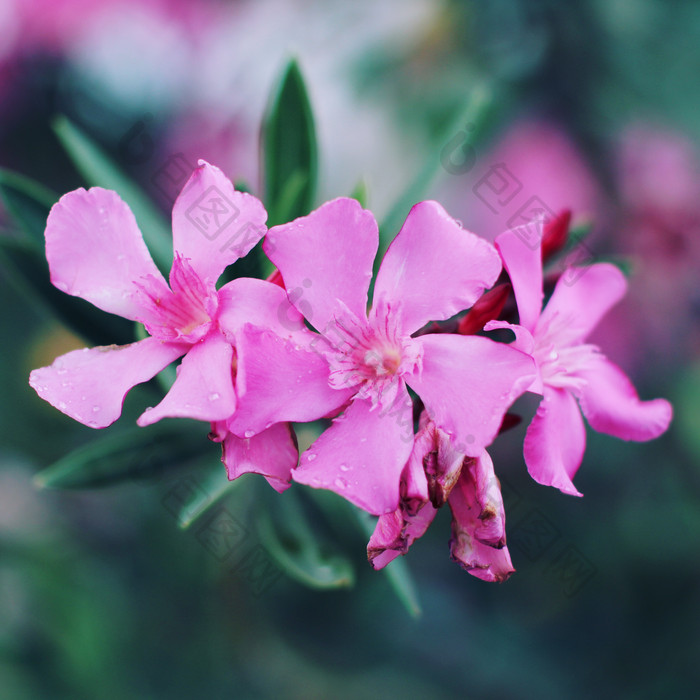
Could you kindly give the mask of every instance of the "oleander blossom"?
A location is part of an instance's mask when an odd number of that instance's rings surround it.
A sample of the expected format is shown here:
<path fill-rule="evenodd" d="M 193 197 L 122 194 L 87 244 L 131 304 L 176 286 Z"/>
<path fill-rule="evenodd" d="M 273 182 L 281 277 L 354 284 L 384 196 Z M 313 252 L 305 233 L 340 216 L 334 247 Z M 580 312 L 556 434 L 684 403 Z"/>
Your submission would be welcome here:
<path fill-rule="evenodd" d="M 235 410 L 235 339 L 238 328 L 253 319 L 287 337 L 306 333 L 301 315 L 292 308 L 280 287 L 261 280 L 238 278 L 217 290 L 215 284 L 224 268 L 249 252 L 265 233 L 266 210 L 254 196 L 238 192 L 218 168 L 201 161 L 175 202 L 172 216 L 174 253 L 169 286 L 152 260 L 130 209 L 115 192 L 99 188 L 66 193 L 52 209 L 46 226 L 46 252 L 53 284 L 64 292 L 85 299 L 101 309 L 143 324 L 150 336 L 127 346 L 108 346 L 76 350 L 57 358 L 51 366 L 33 370 L 29 382 L 41 397 L 73 419 L 93 428 L 104 428 L 119 418 L 126 393 L 135 385 L 147 381 L 176 359 L 183 357 L 172 386 L 158 406 L 146 410 L 137 421 L 141 427 L 166 417 L 183 417 L 206 421 L 225 421 Z M 281 428 L 260 435 L 252 447 L 244 439 L 238 448 L 244 456 L 266 444 L 275 461 L 273 466 L 258 458 L 258 468 L 279 491 L 297 460 L 297 450 L 291 434 Z M 285 324 L 279 322 L 280 310 L 285 313 Z M 228 453 L 236 450 L 231 439 Z"/>
<path fill-rule="evenodd" d="M 508 327 L 517 335 L 513 345 L 532 355 L 537 365 L 537 377 L 528 390 L 543 397 L 525 436 L 524 457 L 529 473 L 538 483 L 554 486 L 567 494 L 581 496 L 572 480 L 582 461 L 585 448 L 585 431 L 581 411 L 594 430 L 626 440 L 645 441 L 658 437 L 667 429 L 672 417 L 672 406 L 664 398 L 641 402 L 635 389 L 621 369 L 607 359 L 596 346 L 585 341 L 608 310 L 625 295 L 627 284 L 623 273 L 612 264 L 602 263 L 567 269 L 560 277 L 549 301 L 543 310 L 543 276 L 540 246 L 542 235 L 532 236 L 532 226 L 542 227 L 541 220 L 532 225 L 507 231 L 496 238 L 495 243 L 511 280 L 519 313 L 519 326 L 496 320 L 486 324 L 485 330 Z"/>
<path fill-rule="evenodd" d="M 280 272 L 291 302 L 318 332 L 311 343 L 285 340 L 268 331 L 248 326 L 242 330 L 237 346 L 241 360 L 236 387 L 245 401 L 228 426 L 238 436 L 254 434 L 278 422 L 307 420 L 341 412 L 331 426 L 302 455 L 292 477 L 298 482 L 335 491 L 360 507 L 377 515 L 397 510 L 400 478 L 413 446 L 413 403 L 407 387 L 416 392 L 440 428 L 467 455 L 478 458 L 497 433 L 505 410 L 534 378 L 533 360 L 523 353 L 485 338 L 439 334 L 413 335 L 429 321 L 446 319 L 471 305 L 497 279 L 502 267 L 493 245 L 460 227 L 436 202 L 422 202 L 414 206 L 386 254 L 376 277 L 373 305 L 368 313 L 368 290 L 378 243 L 378 228 L 373 216 L 352 199 L 339 198 L 292 222 L 270 229 L 263 247 Z M 273 393 L 264 379 L 271 365 L 275 367 L 277 386 Z"/>
<path fill-rule="evenodd" d="M 413 542 L 424 534 L 440 508 L 447 502 L 452 510 L 452 533 L 450 551 L 452 559 L 474 576 L 489 582 L 504 582 L 514 571 L 506 544 L 505 515 L 499 483 L 495 475 L 492 460 L 486 450 L 478 457 L 470 457 L 456 450 L 447 436 L 424 413 L 421 418 L 422 427 L 416 435 L 412 451 L 401 476 L 401 500 L 396 511 L 380 516 L 367 547 L 368 560 L 374 569 L 381 569 L 398 556 L 407 553 Z"/>

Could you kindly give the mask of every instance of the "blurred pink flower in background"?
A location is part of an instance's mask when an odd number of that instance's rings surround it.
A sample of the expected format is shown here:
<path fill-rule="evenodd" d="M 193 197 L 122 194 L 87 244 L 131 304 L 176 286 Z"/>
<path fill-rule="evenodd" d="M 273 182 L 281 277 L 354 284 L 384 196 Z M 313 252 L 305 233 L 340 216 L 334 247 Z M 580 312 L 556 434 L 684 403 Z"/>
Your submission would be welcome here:
<path fill-rule="evenodd" d="M 475 230 L 490 240 L 506 229 L 525 224 L 542 212 L 549 218 L 563 209 L 572 209 L 574 219 L 594 217 L 599 220 L 604 214 L 602 194 L 592 171 L 572 139 L 563 128 L 550 121 L 528 120 L 514 123 L 490 151 L 483 153 L 477 149 L 475 164 L 467 173 L 451 175 L 445 185 L 447 204 L 462 220 L 467 228 Z"/>
<path fill-rule="evenodd" d="M 697 321 L 700 301 L 700 167 L 696 147 L 686 136 L 671 130 L 634 123 L 623 131 L 617 148 L 615 164 L 620 200 L 618 223 L 613 233 L 619 240 L 615 246 L 631 258 L 633 266 L 628 297 L 608 318 L 600 331 L 612 337 L 619 336 L 617 346 L 624 344 L 629 348 L 624 352 L 626 364 L 637 366 L 641 372 L 649 360 L 664 356 L 669 367 L 673 362 L 685 360 L 700 353 L 700 334 Z M 619 346 L 615 354 L 621 355 Z"/>

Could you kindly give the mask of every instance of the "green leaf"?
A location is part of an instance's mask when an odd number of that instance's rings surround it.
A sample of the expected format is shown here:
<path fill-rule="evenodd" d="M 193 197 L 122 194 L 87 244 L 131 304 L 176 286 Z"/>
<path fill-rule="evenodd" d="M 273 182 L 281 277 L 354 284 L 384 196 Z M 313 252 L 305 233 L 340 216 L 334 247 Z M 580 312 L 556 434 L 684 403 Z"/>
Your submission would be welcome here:
<path fill-rule="evenodd" d="M 462 149 L 470 149 L 478 141 L 489 124 L 493 105 L 493 96 L 490 90 L 483 84 L 475 87 L 472 91 L 469 101 L 464 109 L 444 133 L 439 141 L 441 147 L 434 150 L 415 179 L 410 183 L 401 196 L 395 203 L 379 226 L 380 240 L 379 252 L 374 266 L 378 266 L 386 249 L 399 230 L 411 208 L 424 197 L 430 184 L 443 167 L 443 147 L 454 139 L 456 135 L 460 135 L 460 145 Z M 469 131 L 464 131 L 465 125 L 469 125 Z"/>
<path fill-rule="evenodd" d="M 273 521 L 267 510 L 261 509 L 257 514 L 256 523 L 261 542 L 268 554 L 284 572 L 299 582 L 309 587 L 319 589 L 331 589 L 353 586 L 355 580 L 353 567 L 346 557 L 326 551 L 321 545 L 311 527 L 295 494 L 288 491 L 277 500 L 276 515 L 282 522 L 279 528 Z"/>
<path fill-rule="evenodd" d="M 54 130 L 63 146 L 78 170 L 89 185 L 115 190 L 131 209 L 141 229 L 145 241 L 157 266 L 165 273 L 169 272 L 173 257 L 171 228 L 157 208 L 136 183 L 126 176 L 112 160 L 90 139 L 64 116 L 60 116 L 53 123 Z"/>
<path fill-rule="evenodd" d="M 44 232 L 48 215 L 51 207 L 60 197 L 36 181 L 14 172 L 0 168 L 0 196 L 11 216 L 34 242 L 43 248 L 44 244 Z"/>
<path fill-rule="evenodd" d="M 411 616 L 415 618 L 419 617 L 422 613 L 415 585 L 405 560 L 397 558 L 382 569 L 395 593 Z M 354 508 L 355 514 L 366 537 L 369 538 L 373 533 L 376 523 L 376 518 L 357 508 Z"/>
<path fill-rule="evenodd" d="M 225 467 L 220 460 L 215 464 L 208 465 L 199 480 L 199 489 L 188 502 L 184 504 L 178 516 L 178 524 L 180 528 L 186 529 L 205 513 L 222 498 L 240 489 L 244 481 L 240 478 L 232 481 L 228 480 Z"/>
<path fill-rule="evenodd" d="M 318 174 L 318 162 L 317 145 L 313 115 L 302 75 L 297 62 L 293 59 L 287 66 L 272 99 L 262 126 L 261 142 L 264 170 L 265 203 L 269 214 L 268 226 L 280 224 L 309 213 L 314 204 Z"/>
<path fill-rule="evenodd" d="M 21 293 L 38 302 L 60 320 L 89 343 L 98 345 L 125 344 L 133 342 L 134 338 L 131 322 L 106 313 L 83 300 L 60 291 L 51 284 L 48 266 L 43 250 L 29 241 L 0 237 L 0 261 L 6 269 L 10 279 Z"/>
<path fill-rule="evenodd" d="M 100 437 L 88 444 L 70 453 L 34 477 L 35 486 L 42 488 L 79 489 L 104 487 L 129 480 L 149 478 L 182 465 L 204 454 L 202 436 L 199 432 L 181 425 L 175 426 L 159 426 L 144 428 L 132 428 Z"/>
<path fill-rule="evenodd" d="M 368 201 L 369 197 L 367 182 L 362 178 L 357 184 L 350 195 L 350 197 L 358 201 L 363 208 L 367 208 Z"/>

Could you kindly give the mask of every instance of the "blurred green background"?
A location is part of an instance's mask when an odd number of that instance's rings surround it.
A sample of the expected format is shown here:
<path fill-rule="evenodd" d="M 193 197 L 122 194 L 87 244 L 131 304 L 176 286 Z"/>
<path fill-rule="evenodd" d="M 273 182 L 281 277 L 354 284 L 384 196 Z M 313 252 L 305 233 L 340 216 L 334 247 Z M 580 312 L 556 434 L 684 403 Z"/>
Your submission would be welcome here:
<path fill-rule="evenodd" d="M 597 334 L 603 350 L 629 373 L 643 398 L 666 396 L 677 414 L 668 434 L 649 444 L 627 444 L 589 431 L 588 451 L 575 482 L 586 498 L 574 499 L 531 482 L 522 460 L 523 425 L 499 439 L 492 452 L 505 497 L 509 546 L 517 573 L 502 586 L 477 581 L 448 559 L 449 516 L 444 512 L 406 557 L 423 611 L 418 619 L 409 616 L 384 576 L 366 565 L 364 532 L 346 516 L 326 518 L 297 486 L 328 551 L 351 561 L 356 582 L 349 588 L 314 591 L 285 574 L 265 549 L 254 512 L 279 507 L 274 493 L 253 476 L 185 531 L 175 517 L 183 502 L 204 490 L 201 464 L 217 465 L 218 447 L 205 441 L 208 426 L 188 426 L 202 442 L 202 458 L 184 467 L 95 490 L 39 490 L 32 476 L 96 436 L 40 400 L 26 384 L 29 371 L 80 343 L 4 267 L 0 269 L 1 333 L 0 474 L 0 699 L 161 698 L 473 698 L 695 697 L 699 681 L 700 569 L 700 185 L 697 146 L 700 136 L 700 2 L 647 0 L 433 2 L 429 0 L 366 2 L 119 0 L 0 0 L 0 166 L 25 174 L 61 193 L 84 184 L 50 128 L 55 115 L 64 114 L 94 140 L 168 213 L 178 184 L 171 165 L 206 158 L 259 193 L 258 131 L 268 97 L 289 56 L 298 57 L 315 114 L 321 159 L 319 200 L 346 194 L 364 179 L 371 207 L 381 219 L 429 162 L 439 166 L 420 198 L 435 198 L 466 225 L 491 239 L 534 198 L 551 210 L 571 206 L 575 217 L 596 222 L 587 246 L 593 257 L 626 258 L 631 267 L 630 293 Z M 478 184 L 499 163 L 522 185 L 517 198 L 504 204 L 480 198 Z M 153 386 L 128 396 L 123 419 L 106 433 L 131 429 Z M 453 121 L 475 94 L 489 94 L 489 111 L 478 120 Z M 0 208 L 3 235 L 14 224 Z M 231 516 L 223 529 L 215 521 L 223 512 Z M 523 415 L 534 411 L 534 403 L 522 401 Z"/>

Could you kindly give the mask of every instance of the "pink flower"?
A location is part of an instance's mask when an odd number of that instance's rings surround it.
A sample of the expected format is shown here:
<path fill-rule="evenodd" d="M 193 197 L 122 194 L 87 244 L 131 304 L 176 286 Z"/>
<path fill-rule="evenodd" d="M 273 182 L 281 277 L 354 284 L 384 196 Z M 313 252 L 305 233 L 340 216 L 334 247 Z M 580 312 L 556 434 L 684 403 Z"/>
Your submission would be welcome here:
<path fill-rule="evenodd" d="M 264 250 L 279 269 L 291 302 L 319 332 L 312 343 L 284 340 L 270 332 L 244 327 L 239 342 L 240 396 L 246 401 L 229 426 L 237 435 L 254 434 L 278 422 L 309 420 L 345 410 L 302 456 L 293 478 L 298 482 L 335 491 L 363 509 L 378 515 L 397 510 L 400 478 L 413 446 L 413 412 L 408 386 L 420 397 L 434 421 L 467 455 L 478 458 L 497 433 L 505 410 L 534 378 L 531 357 L 482 337 L 435 334 L 412 336 L 430 320 L 445 320 L 470 305 L 496 280 L 502 266 L 492 245 L 463 229 L 434 201 L 415 205 L 384 258 L 376 280 L 373 308 L 367 313 L 368 290 L 378 243 L 378 228 L 373 216 L 352 199 L 340 198 L 327 203 L 309 215 L 269 230 Z M 276 367 L 276 391 L 269 390 L 265 377 L 270 365 Z"/>
<path fill-rule="evenodd" d="M 375 569 L 381 569 L 400 554 L 405 554 L 413 542 L 424 534 L 441 506 L 448 503 L 452 511 L 452 538 L 450 544 L 451 557 L 472 575 L 487 581 L 504 581 L 514 572 L 508 551 L 505 545 L 505 516 L 500 488 L 489 454 L 485 451 L 478 457 L 470 457 L 456 450 L 446 434 L 431 421 L 427 420 L 416 436 L 411 454 L 402 474 L 400 505 L 394 512 L 380 516 L 367 548 L 369 561 Z"/>
<path fill-rule="evenodd" d="M 540 484 L 556 486 L 564 493 L 581 496 L 571 481 L 582 461 L 585 445 L 585 429 L 577 404 L 594 430 L 627 440 L 644 441 L 656 438 L 666 430 L 672 417 L 672 408 L 665 399 L 642 402 L 626 375 L 594 346 L 584 341 L 610 308 L 624 296 L 627 285 L 623 273 L 612 264 L 600 263 L 584 268 L 569 268 L 559 279 L 549 301 L 543 311 L 542 262 L 539 246 L 532 246 L 532 231 L 523 227 L 507 231 L 496 238 L 496 245 L 512 283 L 519 311 L 519 327 L 498 320 L 487 323 L 485 330 L 508 327 L 516 333 L 514 346 L 532 354 L 536 362 L 538 375 L 529 390 L 542 395 L 543 399 L 527 431 L 524 446 L 524 457 L 530 474 Z"/>
<path fill-rule="evenodd" d="M 52 208 L 46 227 L 46 251 L 53 284 L 64 292 L 85 299 L 101 309 L 143 323 L 151 337 L 128 345 L 76 350 L 56 359 L 52 365 L 32 371 L 29 382 L 41 397 L 73 419 L 93 428 L 104 428 L 120 417 L 124 396 L 136 384 L 147 381 L 179 357 L 184 356 L 175 381 L 165 398 L 154 408 L 145 410 L 137 424 L 146 426 L 166 417 L 184 417 L 207 421 L 225 421 L 236 409 L 233 372 L 235 333 L 243 324 L 256 317 L 288 337 L 304 327 L 301 316 L 288 304 L 282 289 L 261 280 L 239 278 L 217 290 L 215 284 L 224 268 L 249 251 L 264 234 L 267 215 L 261 203 L 251 195 L 237 192 L 219 169 L 201 161 L 175 203 L 173 211 L 174 256 L 169 287 L 152 260 L 130 209 L 114 192 L 98 188 L 69 192 Z M 284 326 L 278 322 L 278 310 L 287 306 Z"/>

